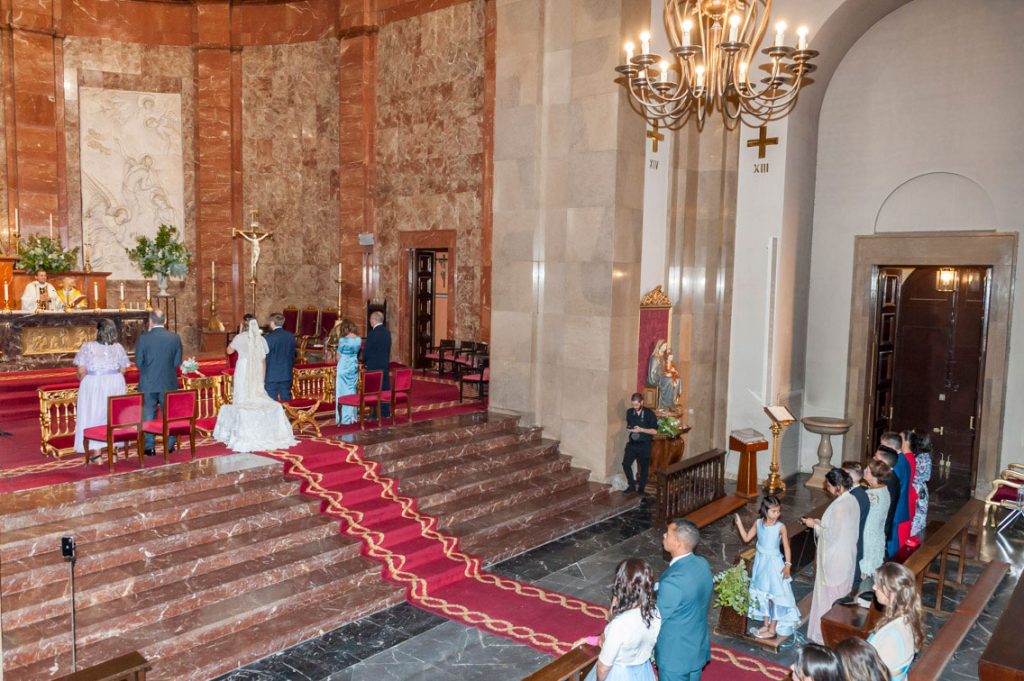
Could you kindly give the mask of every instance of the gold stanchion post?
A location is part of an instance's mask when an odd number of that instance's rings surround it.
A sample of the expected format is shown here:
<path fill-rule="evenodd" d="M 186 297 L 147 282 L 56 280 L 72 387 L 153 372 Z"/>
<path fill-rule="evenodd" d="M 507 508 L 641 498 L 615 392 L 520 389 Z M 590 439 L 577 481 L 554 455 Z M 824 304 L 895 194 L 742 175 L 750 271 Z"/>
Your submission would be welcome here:
<path fill-rule="evenodd" d="M 763 409 L 772 422 L 770 426 L 770 431 L 772 435 L 772 455 L 768 476 L 762 484 L 767 494 L 772 494 L 785 491 L 786 487 L 780 471 L 779 450 L 782 433 L 796 419 L 785 406 L 768 406 Z"/>

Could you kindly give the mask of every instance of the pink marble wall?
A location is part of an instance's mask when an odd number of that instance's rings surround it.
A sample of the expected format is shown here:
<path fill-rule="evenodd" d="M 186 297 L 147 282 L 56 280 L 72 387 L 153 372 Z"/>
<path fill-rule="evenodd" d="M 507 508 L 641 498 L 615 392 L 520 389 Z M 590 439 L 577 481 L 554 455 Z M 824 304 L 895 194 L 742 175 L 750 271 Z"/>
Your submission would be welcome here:
<path fill-rule="evenodd" d="M 382 26 L 377 37 L 377 181 L 375 226 L 380 258 L 381 291 L 391 307 L 398 307 L 407 264 L 399 246 L 399 231 L 457 230 L 455 289 L 449 300 L 449 313 L 454 316 L 454 336 L 465 339 L 477 339 L 480 330 L 481 208 L 483 185 L 484 48 L 485 0 L 474 0 Z M 406 342 L 404 329 L 391 325 L 399 344 Z"/>
<path fill-rule="evenodd" d="M 259 269 L 257 314 L 260 318 L 287 305 L 337 306 L 337 287 L 334 282 L 339 258 L 338 226 L 339 222 L 339 44 L 334 38 L 313 42 L 284 45 L 245 47 L 242 52 L 243 209 L 247 217 L 250 209 L 258 209 L 262 225 L 276 234 L 264 243 Z M 248 282 L 248 250 L 246 246 L 244 278 Z"/>
<path fill-rule="evenodd" d="M 7 144 L 6 114 L 7 96 L 0 96 L 0 159 L 3 159 L 0 163 L 0 253 L 6 250 L 8 246 L 8 240 L 10 235 L 9 228 L 13 227 L 13 216 L 9 214 Z M 0 75 L 7 67 L 7 53 L 0 48 Z"/>
<path fill-rule="evenodd" d="M 70 234 L 71 246 L 81 246 L 81 187 L 79 110 L 78 87 L 83 86 L 136 91 L 179 92 L 182 97 L 182 145 L 184 170 L 185 208 L 184 240 L 195 256 L 196 251 L 195 170 L 195 97 L 193 52 L 190 47 L 143 44 L 96 38 L 68 36 L 63 44 L 66 173 L 68 224 L 74 226 Z M 178 317 L 176 326 L 188 353 L 194 352 L 200 346 L 195 268 L 183 280 L 170 282 L 169 291 L 176 296 Z M 126 282 L 126 300 L 136 302 L 145 301 L 144 283 L 137 280 Z M 111 280 L 107 290 L 116 291 L 119 282 Z"/>

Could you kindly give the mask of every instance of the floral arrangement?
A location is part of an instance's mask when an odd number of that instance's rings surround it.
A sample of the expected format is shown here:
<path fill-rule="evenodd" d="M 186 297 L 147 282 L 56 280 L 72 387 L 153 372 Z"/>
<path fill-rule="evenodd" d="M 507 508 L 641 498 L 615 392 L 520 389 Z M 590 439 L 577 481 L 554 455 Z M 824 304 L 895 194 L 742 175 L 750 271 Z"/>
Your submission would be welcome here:
<path fill-rule="evenodd" d="M 192 374 L 199 374 L 199 364 L 195 357 L 189 357 L 184 360 L 181 365 L 181 373 L 185 375 Z"/>
<path fill-rule="evenodd" d="M 44 270 L 50 273 L 56 273 L 69 271 L 75 268 L 78 260 L 78 248 L 64 249 L 59 239 L 43 236 L 32 235 L 28 237 L 27 242 L 19 246 L 17 268 L 29 272 Z"/>
<path fill-rule="evenodd" d="M 663 416 L 658 419 L 657 434 L 672 438 L 677 438 L 683 431 L 683 426 L 682 422 L 679 418 L 672 416 Z"/>
<path fill-rule="evenodd" d="M 737 564 L 716 574 L 713 578 L 713 589 L 715 597 L 714 606 L 719 607 L 728 607 L 742 615 L 746 615 L 752 602 L 749 591 L 750 580 L 745 561 L 741 560 Z"/>
<path fill-rule="evenodd" d="M 192 256 L 185 244 L 177 239 L 177 228 L 162 223 L 158 228 L 157 236 L 152 240 L 145 236 L 136 236 L 136 246 L 131 249 L 125 249 L 130 261 L 134 263 L 146 278 L 159 275 L 165 277 L 176 276 L 181 277 L 187 272 Z"/>

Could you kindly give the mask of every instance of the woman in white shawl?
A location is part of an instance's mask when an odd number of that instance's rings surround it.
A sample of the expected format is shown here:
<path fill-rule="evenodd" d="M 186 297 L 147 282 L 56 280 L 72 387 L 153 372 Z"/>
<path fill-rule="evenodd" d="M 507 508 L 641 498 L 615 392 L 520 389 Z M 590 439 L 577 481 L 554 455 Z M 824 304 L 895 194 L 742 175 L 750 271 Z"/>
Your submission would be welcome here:
<path fill-rule="evenodd" d="M 821 619 L 831 608 L 836 600 L 848 595 L 852 589 L 856 562 L 856 548 L 859 531 L 860 508 L 856 499 L 849 492 L 852 487 L 852 480 L 847 471 L 834 467 L 825 477 L 825 490 L 836 498 L 827 508 L 821 519 L 803 518 L 804 525 L 814 530 L 817 543 L 816 556 L 816 570 L 811 609 L 809 615 L 807 639 L 819 644 L 824 643 L 821 631 Z"/>
<path fill-rule="evenodd" d="M 264 387 L 265 364 L 268 347 L 256 320 L 248 320 L 248 326 L 232 340 L 227 352 L 238 352 L 238 359 L 233 378 L 233 390 L 232 403 L 224 405 L 220 409 L 213 435 L 216 440 L 223 443 L 236 452 L 264 451 L 287 448 L 297 444 L 289 421 L 281 404 L 270 398 Z"/>

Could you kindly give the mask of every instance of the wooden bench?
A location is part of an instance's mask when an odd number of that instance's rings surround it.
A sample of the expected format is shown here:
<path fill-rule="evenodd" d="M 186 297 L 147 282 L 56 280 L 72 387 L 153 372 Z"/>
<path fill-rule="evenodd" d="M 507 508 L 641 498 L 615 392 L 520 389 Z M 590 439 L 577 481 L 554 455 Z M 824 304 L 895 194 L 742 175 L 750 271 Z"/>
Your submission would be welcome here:
<path fill-rule="evenodd" d="M 561 656 L 529 675 L 523 678 L 523 681 L 581 681 L 595 664 L 600 651 L 598 647 L 587 645 L 583 645 Z"/>
<path fill-rule="evenodd" d="M 1021 623 L 1015 619 L 1024 613 L 1024 580 L 1018 579 L 1018 583 L 1003 613 L 991 634 L 989 641 L 978 662 L 978 673 L 980 681 L 1024 681 L 1024 647 L 1021 643 L 1021 637 L 1015 626 Z"/>
<path fill-rule="evenodd" d="M 960 588 L 964 588 L 963 577 L 966 560 L 973 557 L 968 535 L 973 527 L 980 531 L 984 510 L 984 503 L 977 499 L 971 499 L 935 532 L 927 536 L 922 544 L 902 563 L 917 576 L 918 589 L 922 589 L 925 578 L 937 580 L 936 600 L 934 606 L 922 605 L 927 610 L 934 613 L 941 613 L 942 594 L 947 583 L 946 575 L 948 558 L 952 555 L 957 561 L 957 576 L 952 585 Z M 937 558 L 939 562 L 938 572 L 931 571 L 931 565 Z"/>
<path fill-rule="evenodd" d="M 696 456 L 654 471 L 656 479 L 656 522 L 664 523 L 674 518 L 686 517 L 701 528 L 733 512 L 747 503 L 748 499 L 734 495 L 725 495 L 725 450 L 713 449 Z"/>
<path fill-rule="evenodd" d="M 1002 561 L 991 561 L 986 566 L 982 573 L 969 590 L 963 600 L 922 653 L 909 672 L 909 681 L 934 681 L 938 679 L 961 643 L 998 587 L 1009 568 L 1009 564 Z M 1019 648 L 1020 644 L 1015 640 L 1014 644 Z M 997 676 L 992 678 L 1013 678 Z"/>
<path fill-rule="evenodd" d="M 151 670 L 153 666 L 139 653 L 134 651 L 127 654 L 55 679 L 54 681 L 145 681 L 147 672 Z"/>

